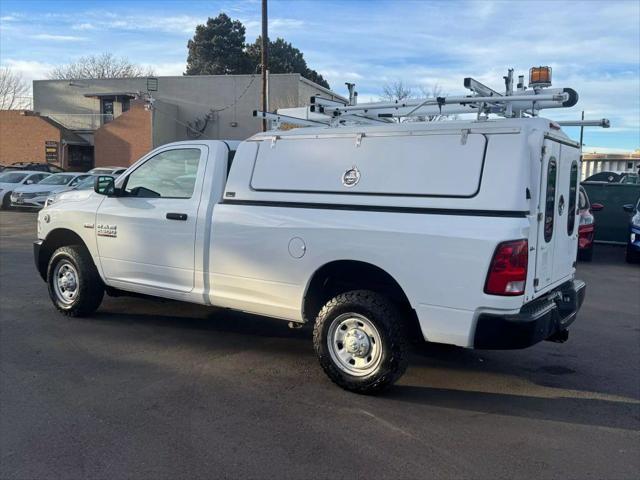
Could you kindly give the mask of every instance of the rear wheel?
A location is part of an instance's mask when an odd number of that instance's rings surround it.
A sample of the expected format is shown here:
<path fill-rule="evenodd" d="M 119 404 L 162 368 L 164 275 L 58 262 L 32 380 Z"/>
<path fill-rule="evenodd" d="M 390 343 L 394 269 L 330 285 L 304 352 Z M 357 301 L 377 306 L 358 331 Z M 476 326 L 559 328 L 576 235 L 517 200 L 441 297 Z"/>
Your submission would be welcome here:
<path fill-rule="evenodd" d="M 58 248 L 53 254 L 49 262 L 47 274 L 47 279 L 49 294 L 54 305 L 63 315 L 80 317 L 92 314 L 100 306 L 104 293 L 104 286 L 90 255 L 84 247 L 76 245 Z"/>
<path fill-rule="evenodd" d="M 407 367 L 408 348 L 401 315 L 397 307 L 383 295 L 368 290 L 357 290 L 338 295 L 325 304 L 318 315 L 314 329 L 314 347 L 322 367 L 331 380 L 344 389 L 365 394 L 376 393 L 390 386 L 401 377 Z"/>
<path fill-rule="evenodd" d="M 7 192 L 2 199 L 1 206 L 2 209 L 5 210 L 9 210 L 11 205 L 10 204 L 10 192 Z"/>
<path fill-rule="evenodd" d="M 591 248 L 580 250 L 578 252 L 578 258 L 579 260 L 588 262 L 592 261 L 593 257 L 593 246 L 589 247 Z"/>
<path fill-rule="evenodd" d="M 625 259 L 627 263 L 639 263 L 640 261 L 640 253 L 636 252 L 628 245 L 627 244 L 625 255 Z"/>

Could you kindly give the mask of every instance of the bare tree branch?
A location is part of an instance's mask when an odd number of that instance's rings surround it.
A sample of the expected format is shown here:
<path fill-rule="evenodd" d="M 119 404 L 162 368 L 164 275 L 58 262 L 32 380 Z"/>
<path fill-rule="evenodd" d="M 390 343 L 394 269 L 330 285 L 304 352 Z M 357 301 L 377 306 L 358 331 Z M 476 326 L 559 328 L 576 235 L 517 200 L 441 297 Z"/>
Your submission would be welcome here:
<path fill-rule="evenodd" d="M 387 101 L 391 102 L 419 98 L 432 98 L 444 96 L 441 87 L 436 84 L 430 87 L 422 86 L 418 88 L 418 94 L 415 93 L 415 89 L 407 85 L 402 80 L 399 80 L 383 85 L 383 92 L 380 98 L 381 101 Z M 446 119 L 456 119 L 457 115 L 446 115 L 436 114 L 434 115 L 403 117 L 398 120 L 402 122 L 427 121 L 440 121 Z"/>
<path fill-rule="evenodd" d="M 118 58 L 110 53 L 104 53 L 100 55 L 91 55 L 86 57 L 82 57 L 77 61 L 69 64 L 56 67 L 48 73 L 49 79 L 63 79 L 67 80 L 78 79 L 91 79 L 124 78 L 154 76 L 155 74 L 153 70 L 149 68 L 146 69 L 139 65 L 134 64 L 124 57 Z"/>
<path fill-rule="evenodd" d="M 385 84 L 383 87 L 383 93 L 381 97 L 381 101 L 401 101 L 413 97 L 413 89 L 404 84 L 403 80 L 398 80 L 391 83 Z"/>
<path fill-rule="evenodd" d="M 20 74 L 12 72 L 9 67 L 0 68 L 0 110 L 17 110 L 30 108 L 29 86 Z"/>

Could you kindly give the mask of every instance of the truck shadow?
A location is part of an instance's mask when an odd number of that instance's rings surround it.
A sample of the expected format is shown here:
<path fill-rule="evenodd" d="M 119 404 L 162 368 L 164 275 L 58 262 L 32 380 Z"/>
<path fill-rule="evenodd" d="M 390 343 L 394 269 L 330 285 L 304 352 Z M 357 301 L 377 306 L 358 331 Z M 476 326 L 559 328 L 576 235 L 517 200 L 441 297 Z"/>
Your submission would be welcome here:
<path fill-rule="evenodd" d="M 436 345 L 414 346 L 409 369 L 399 384 L 375 399 L 357 396 L 351 398 L 358 403 L 365 402 L 372 409 L 378 400 L 400 402 L 475 412 L 481 415 L 491 414 L 633 430 L 640 429 L 640 400 L 618 396 L 610 391 L 566 390 L 561 376 L 572 373 L 571 369 L 552 368 L 548 359 L 541 358 L 537 361 L 526 360 L 527 368 L 512 363 L 498 352 L 473 351 L 460 348 Z M 145 342 L 150 326 L 156 335 L 169 335 L 176 344 L 185 345 L 211 353 L 234 350 L 278 355 L 299 365 L 301 357 L 305 364 L 315 363 L 310 327 L 292 330 L 283 321 L 241 313 L 196 306 L 185 306 L 179 302 L 163 301 L 151 301 L 149 305 L 143 305 L 145 313 L 120 313 L 104 311 L 95 315 L 92 321 L 114 325 L 121 324 L 127 328 L 111 328 L 102 334 L 116 337 L 123 335 L 129 340 Z M 334 395 L 331 386 L 326 394 L 331 398 L 342 398 L 338 389 Z M 175 306 L 181 309 L 180 315 L 172 315 Z M 144 329 L 142 333 L 130 325 L 136 325 Z M 555 380 L 555 386 L 549 386 L 550 378 Z"/>

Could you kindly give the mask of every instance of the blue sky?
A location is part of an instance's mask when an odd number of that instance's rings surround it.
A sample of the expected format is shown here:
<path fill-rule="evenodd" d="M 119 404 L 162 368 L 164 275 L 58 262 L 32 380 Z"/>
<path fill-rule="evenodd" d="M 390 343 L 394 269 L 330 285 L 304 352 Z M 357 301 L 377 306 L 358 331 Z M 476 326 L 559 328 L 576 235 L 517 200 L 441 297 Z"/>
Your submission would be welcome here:
<path fill-rule="evenodd" d="M 580 95 L 579 104 L 569 110 L 547 110 L 547 116 L 556 119 L 576 119 L 584 108 L 587 118 L 610 118 L 613 126 L 610 130 L 589 129 L 584 137 L 588 148 L 602 147 L 629 150 L 640 148 L 640 4 L 637 0 L 568 2 L 541 0 L 535 2 L 467 1 L 375 1 L 269 0 L 270 37 L 282 36 L 302 50 L 309 65 L 324 75 L 335 91 L 345 94 L 344 81 L 356 82 L 361 100 L 377 99 L 385 83 L 401 80 L 413 87 L 431 89 L 437 84 L 447 94 L 465 93 L 461 83 L 465 76 L 472 76 L 499 90 L 508 66 L 523 74 L 533 65 L 552 65 L 555 87 L 573 87 Z M 158 75 L 180 75 L 184 70 L 187 53 L 186 44 L 197 24 L 222 11 L 242 21 L 247 28 L 247 41 L 253 41 L 260 31 L 260 1 L 168 1 L 109 0 L 57 1 L 0 0 L 0 64 L 20 72 L 29 80 L 45 77 L 52 66 L 92 53 L 110 52 L 153 67 Z"/>

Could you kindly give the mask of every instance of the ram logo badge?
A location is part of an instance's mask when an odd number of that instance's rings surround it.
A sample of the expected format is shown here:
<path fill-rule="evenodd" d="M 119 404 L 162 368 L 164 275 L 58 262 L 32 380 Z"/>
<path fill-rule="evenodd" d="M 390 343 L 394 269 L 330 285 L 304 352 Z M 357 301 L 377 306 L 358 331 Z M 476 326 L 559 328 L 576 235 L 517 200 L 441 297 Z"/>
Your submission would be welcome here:
<path fill-rule="evenodd" d="M 351 187 L 356 186 L 360 179 L 360 173 L 357 167 L 353 165 L 353 167 L 345 172 L 342 178 L 343 185 L 347 187 Z"/>

